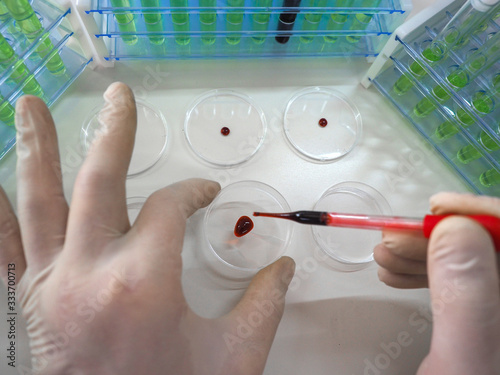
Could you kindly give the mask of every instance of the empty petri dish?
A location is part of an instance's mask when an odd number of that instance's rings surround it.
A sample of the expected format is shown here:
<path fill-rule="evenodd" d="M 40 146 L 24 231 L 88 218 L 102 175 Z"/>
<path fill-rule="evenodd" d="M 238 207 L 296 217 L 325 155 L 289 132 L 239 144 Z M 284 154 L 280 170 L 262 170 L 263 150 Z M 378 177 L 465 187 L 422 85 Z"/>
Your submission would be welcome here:
<path fill-rule="evenodd" d="M 318 87 L 304 89 L 295 94 L 288 103 L 284 115 L 284 132 L 288 142 L 299 154 L 315 161 L 324 162 L 330 162 L 343 156 L 348 153 L 355 147 L 362 131 L 361 115 L 355 105 L 348 100 L 343 94 L 331 89 Z"/>
<path fill-rule="evenodd" d="M 160 160 L 166 149 L 168 141 L 168 130 L 167 123 L 161 112 L 150 105 L 141 100 L 136 99 L 137 111 L 137 127 L 134 148 L 128 172 L 128 177 L 134 177 L 150 169 Z M 84 151 L 87 152 L 95 136 L 95 132 L 99 127 L 99 113 L 104 106 L 100 105 L 94 109 L 85 121 L 81 131 L 81 144 Z"/>
<path fill-rule="evenodd" d="M 313 236 L 320 249 L 334 262 L 328 262 L 336 268 L 345 271 L 353 271 L 363 268 L 373 261 L 373 249 L 381 240 L 381 232 L 377 231 L 349 228 L 341 228 L 318 226 L 311 226 Z M 371 186 L 358 182 L 344 182 L 333 186 L 326 190 L 314 207 L 314 211 L 320 211 L 353 214 L 378 215 L 391 215 L 391 210 L 389 204 L 383 196 Z"/>
<path fill-rule="evenodd" d="M 274 262 L 283 255 L 290 241 L 292 231 L 291 222 L 284 220 L 279 220 L 257 217 L 253 217 L 253 212 L 257 211 L 278 212 L 289 212 L 289 206 L 284 197 L 272 187 L 263 183 L 254 181 L 243 181 L 229 185 L 221 190 L 207 210 L 204 218 L 203 231 L 206 244 L 205 257 L 210 268 L 224 278 L 232 280 L 248 280 L 260 269 Z M 253 221 L 253 229 L 247 230 L 245 236 L 237 227 L 237 223 L 241 223 L 242 216 Z"/>
<path fill-rule="evenodd" d="M 133 225 L 135 222 L 143 206 L 146 201 L 146 198 L 141 196 L 136 196 L 132 197 L 128 197 L 126 201 L 127 205 L 127 210 L 130 224 Z"/>
<path fill-rule="evenodd" d="M 230 167 L 243 163 L 255 155 L 263 144 L 267 129 L 264 113 L 248 96 L 228 90 L 213 90 L 198 98 L 187 112 L 184 125 L 185 136 L 189 145 L 196 155 L 208 163 L 218 166 Z"/>

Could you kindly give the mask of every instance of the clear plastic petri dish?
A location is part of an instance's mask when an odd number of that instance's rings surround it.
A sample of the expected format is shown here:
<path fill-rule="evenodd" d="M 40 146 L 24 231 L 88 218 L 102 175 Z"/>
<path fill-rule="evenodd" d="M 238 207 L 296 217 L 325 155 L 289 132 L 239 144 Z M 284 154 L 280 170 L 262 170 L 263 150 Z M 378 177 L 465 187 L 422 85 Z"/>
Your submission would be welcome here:
<path fill-rule="evenodd" d="M 213 165 L 227 167 L 238 165 L 247 161 L 255 155 L 262 145 L 267 131 L 266 119 L 262 110 L 247 95 L 228 90 L 213 90 L 203 95 L 197 99 L 187 112 L 184 125 L 185 136 L 190 147 L 199 158 Z"/>
<path fill-rule="evenodd" d="M 290 208 L 284 197 L 272 187 L 263 183 L 255 181 L 243 181 L 229 185 L 220 191 L 205 213 L 203 227 L 203 235 L 206 246 L 204 253 L 207 264 L 215 274 L 228 281 L 247 281 L 252 277 L 262 268 L 274 262 L 284 254 L 289 244 L 292 231 L 292 223 L 288 221 L 256 217 L 253 217 L 253 212 L 257 211 L 278 212 L 288 212 Z M 245 216 L 253 222 L 253 229 L 242 236 L 237 236 L 235 232 L 236 226 L 240 219 Z"/>
<path fill-rule="evenodd" d="M 313 236 L 318 246 L 328 257 L 330 265 L 340 270 L 347 271 L 354 271 L 364 268 L 373 261 L 373 249 L 381 240 L 381 232 L 377 231 L 349 228 L 341 228 L 318 226 L 311 226 Z M 391 209 L 388 202 L 377 190 L 370 186 L 359 182 L 344 182 L 333 186 L 326 190 L 315 205 L 313 210 L 320 211 L 354 214 L 379 215 L 391 215 Z"/>
<path fill-rule="evenodd" d="M 132 197 L 128 197 L 126 201 L 127 207 L 128 216 L 130 224 L 133 225 L 137 218 L 147 198 L 146 197 L 138 196 L 134 196 Z"/>
<path fill-rule="evenodd" d="M 347 154 L 355 147 L 362 132 L 362 123 L 361 116 L 355 105 L 339 92 L 328 88 L 313 87 L 304 89 L 296 93 L 287 104 L 284 115 L 284 132 L 289 145 L 302 156 L 317 162 L 331 162 Z"/>
<path fill-rule="evenodd" d="M 137 111 L 137 127 L 134 148 L 127 176 L 132 177 L 136 176 L 152 168 L 161 158 L 165 152 L 168 142 L 168 127 L 165 119 L 161 112 L 149 104 L 141 100 L 136 99 Z M 92 111 L 85 121 L 81 130 L 80 144 L 86 154 L 95 136 L 95 132 L 99 127 L 99 113 L 103 107 L 101 104 Z"/>

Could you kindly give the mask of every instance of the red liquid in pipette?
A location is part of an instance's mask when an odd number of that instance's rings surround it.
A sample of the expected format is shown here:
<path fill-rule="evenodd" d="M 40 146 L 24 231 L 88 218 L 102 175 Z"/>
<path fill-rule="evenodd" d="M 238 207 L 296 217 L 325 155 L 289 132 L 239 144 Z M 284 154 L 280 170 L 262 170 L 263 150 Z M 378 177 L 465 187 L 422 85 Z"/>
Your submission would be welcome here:
<path fill-rule="evenodd" d="M 373 216 L 354 214 L 349 214 L 333 213 L 314 211 L 297 211 L 288 213 L 268 213 L 254 212 L 254 216 L 258 216 L 287 219 L 303 224 L 366 229 L 383 230 L 381 229 L 406 230 L 417 231 L 422 233 L 427 238 L 429 238 L 434 227 L 442 220 L 451 215 L 427 215 L 422 219 L 416 218 L 381 216 Z M 488 231 L 491 236 L 497 252 L 500 252 L 500 218 L 494 216 L 482 215 L 461 215 L 476 221 L 484 227 Z"/>
<path fill-rule="evenodd" d="M 376 230 L 387 229 L 404 230 L 423 231 L 423 223 L 421 219 L 408 218 L 404 217 L 394 217 L 376 216 L 358 215 L 330 213 L 326 213 L 326 221 L 325 225 L 337 227 L 345 227 L 365 229 L 372 229 Z"/>

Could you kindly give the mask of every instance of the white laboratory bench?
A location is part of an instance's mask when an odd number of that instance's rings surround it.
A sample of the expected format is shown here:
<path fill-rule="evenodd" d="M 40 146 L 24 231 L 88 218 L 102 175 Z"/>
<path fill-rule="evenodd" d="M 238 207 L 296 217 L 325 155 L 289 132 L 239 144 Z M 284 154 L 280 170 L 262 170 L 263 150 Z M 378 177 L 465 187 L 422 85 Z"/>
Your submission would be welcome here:
<path fill-rule="evenodd" d="M 145 196 L 170 183 L 190 177 L 200 177 L 218 180 L 223 185 L 242 180 L 257 180 L 271 185 L 285 197 L 293 210 L 310 209 L 327 188 L 342 181 L 360 181 L 372 186 L 385 196 L 395 215 L 420 216 L 428 212 L 428 198 L 439 191 L 467 191 L 465 184 L 448 168 L 375 88 L 364 89 L 358 83 L 370 65 L 361 59 L 323 59 L 319 58 L 233 61 L 147 61 L 116 64 L 116 68 L 104 70 L 86 70 L 52 108 L 58 131 L 66 194 L 69 201 L 77 172 L 83 159 L 79 139 L 81 126 L 90 111 L 101 103 L 101 95 L 110 83 L 118 80 L 129 84 L 140 98 L 162 111 L 168 123 L 170 135 L 169 146 L 163 159 L 146 173 L 127 181 L 127 196 Z M 297 264 L 296 276 L 287 295 L 286 309 L 267 363 L 265 374 L 413 374 L 428 351 L 431 329 L 427 316 L 429 299 L 427 290 L 398 290 L 390 288 L 378 281 L 375 264 L 357 272 L 340 272 L 317 257 L 317 249 L 308 227 L 296 225 L 287 253 Z M 182 130 L 186 111 L 193 100 L 204 92 L 215 88 L 228 88 L 248 95 L 263 109 L 269 127 L 265 142 L 254 158 L 238 167 L 226 169 L 210 167 L 198 160 L 189 149 Z M 363 134 L 356 148 L 346 156 L 332 163 L 322 164 L 313 163 L 298 156 L 286 143 L 282 130 L 283 113 L 288 100 L 296 91 L 309 86 L 325 86 L 340 91 L 358 107 L 363 120 Z M 183 278 L 186 296 L 192 308 L 201 315 L 213 317 L 228 311 L 242 295 L 243 290 L 231 290 L 207 282 L 199 258 L 199 229 L 203 212 L 198 212 L 191 218 L 187 229 L 183 254 L 185 272 Z M 0 374 L 10 375 L 19 373 L 6 366 L 5 352 L 7 337 L 6 293 L 3 286 L 0 290 L 0 344 L 3 353 L 0 360 Z M 15 156 L 14 151 L 2 161 L 0 169 L 4 188 L 12 202 L 16 200 Z M 29 365 L 29 352 L 24 328 L 21 323 L 17 328 L 21 336 L 17 343 L 17 364 Z M 380 355 L 388 344 L 398 340 L 399 335 L 406 335 L 408 344 L 387 362 Z M 435 1 L 414 1 L 416 12 Z"/>

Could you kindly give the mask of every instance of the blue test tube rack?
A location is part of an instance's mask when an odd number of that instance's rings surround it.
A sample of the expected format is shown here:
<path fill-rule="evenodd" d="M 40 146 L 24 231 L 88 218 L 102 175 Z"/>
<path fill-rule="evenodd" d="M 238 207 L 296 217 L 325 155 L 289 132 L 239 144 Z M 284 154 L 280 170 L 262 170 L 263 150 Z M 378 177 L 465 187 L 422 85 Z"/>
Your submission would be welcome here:
<path fill-rule="evenodd" d="M 424 51 L 432 46 L 432 41 L 464 5 L 464 1 L 445 0 L 434 7 L 427 9 L 396 30 L 390 41 L 372 65 L 362 83 L 366 88 L 372 84 L 385 96 L 432 146 L 449 166 L 477 193 L 500 197 L 500 104 L 500 60 L 499 56 L 500 42 L 499 5 L 489 10 L 484 22 L 479 23 L 472 32 L 437 61 L 426 57 Z M 428 108 L 427 112 L 419 112 L 423 104 Z M 458 77 L 453 76 L 456 71 L 464 73 Z M 465 65 L 468 69 L 460 70 Z M 458 84 L 453 78 L 458 78 Z"/>
<path fill-rule="evenodd" d="M 404 21 L 412 7 L 411 0 L 301 0 L 299 7 L 290 7 L 291 2 L 282 0 L 256 1 L 215 0 L 211 2 L 195 0 L 184 0 L 184 7 L 171 7 L 172 1 L 160 1 L 160 7 L 144 7 L 141 0 L 119 1 L 127 6 L 112 6 L 118 2 L 110 0 L 96 0 L 88 13 L 94 16 L 101 29 L 95 36 L 105 39 L 109 50 L 108 60 L 137 59 L 231 58 L 250 58 L 306 56 L 344 57 L 348 56 L 375 57 L 386 43 L 391 33 Z M 147 23 L 147 16 L 153 14 L 161 17 L 162 29 L 151 30 L 151 25 Z M 287 32 L 281 30 L 287 14 L 293 14 L 293 24 L 286 27 Z M 134 24 L 123 24 L 129 20 Z M 210 26 L 206 21 L 210 18 Z"/>
<path fill-rule="evenodd" d="M 48 106 L 52 105 L 82 72 L 92 59 L 83 56 L 67 18 L 71 12 L 70 8 L 62 9 L 44 0 L 33 0 L 32 6 L 35 13 L 42 25 L 43 29 L 35 39 L 26 37 L 14 19 L 6 13 L 0 18 L 0 32 L 9 46 L 4 45 L 5 49 L 15 52 L 11 57 L 0 62 L 0 160 L 14 147 L 16 140 L 16 133 L 13 124 L 12 112 L 19 97 L 27 93 L 31 94 L 35 93 L 45 101 Z M 54 57 L 62 60 L 63 68 L 56 73 L 49 64 Z M 47 45 L 53 46 L 50 51 L 44 50 L 42 55 L 40 51 Z M 37 90 L 33 90 L 32 86 L 36 86 Z M 49 38 L 51 43 L 46 43 Z"/>

